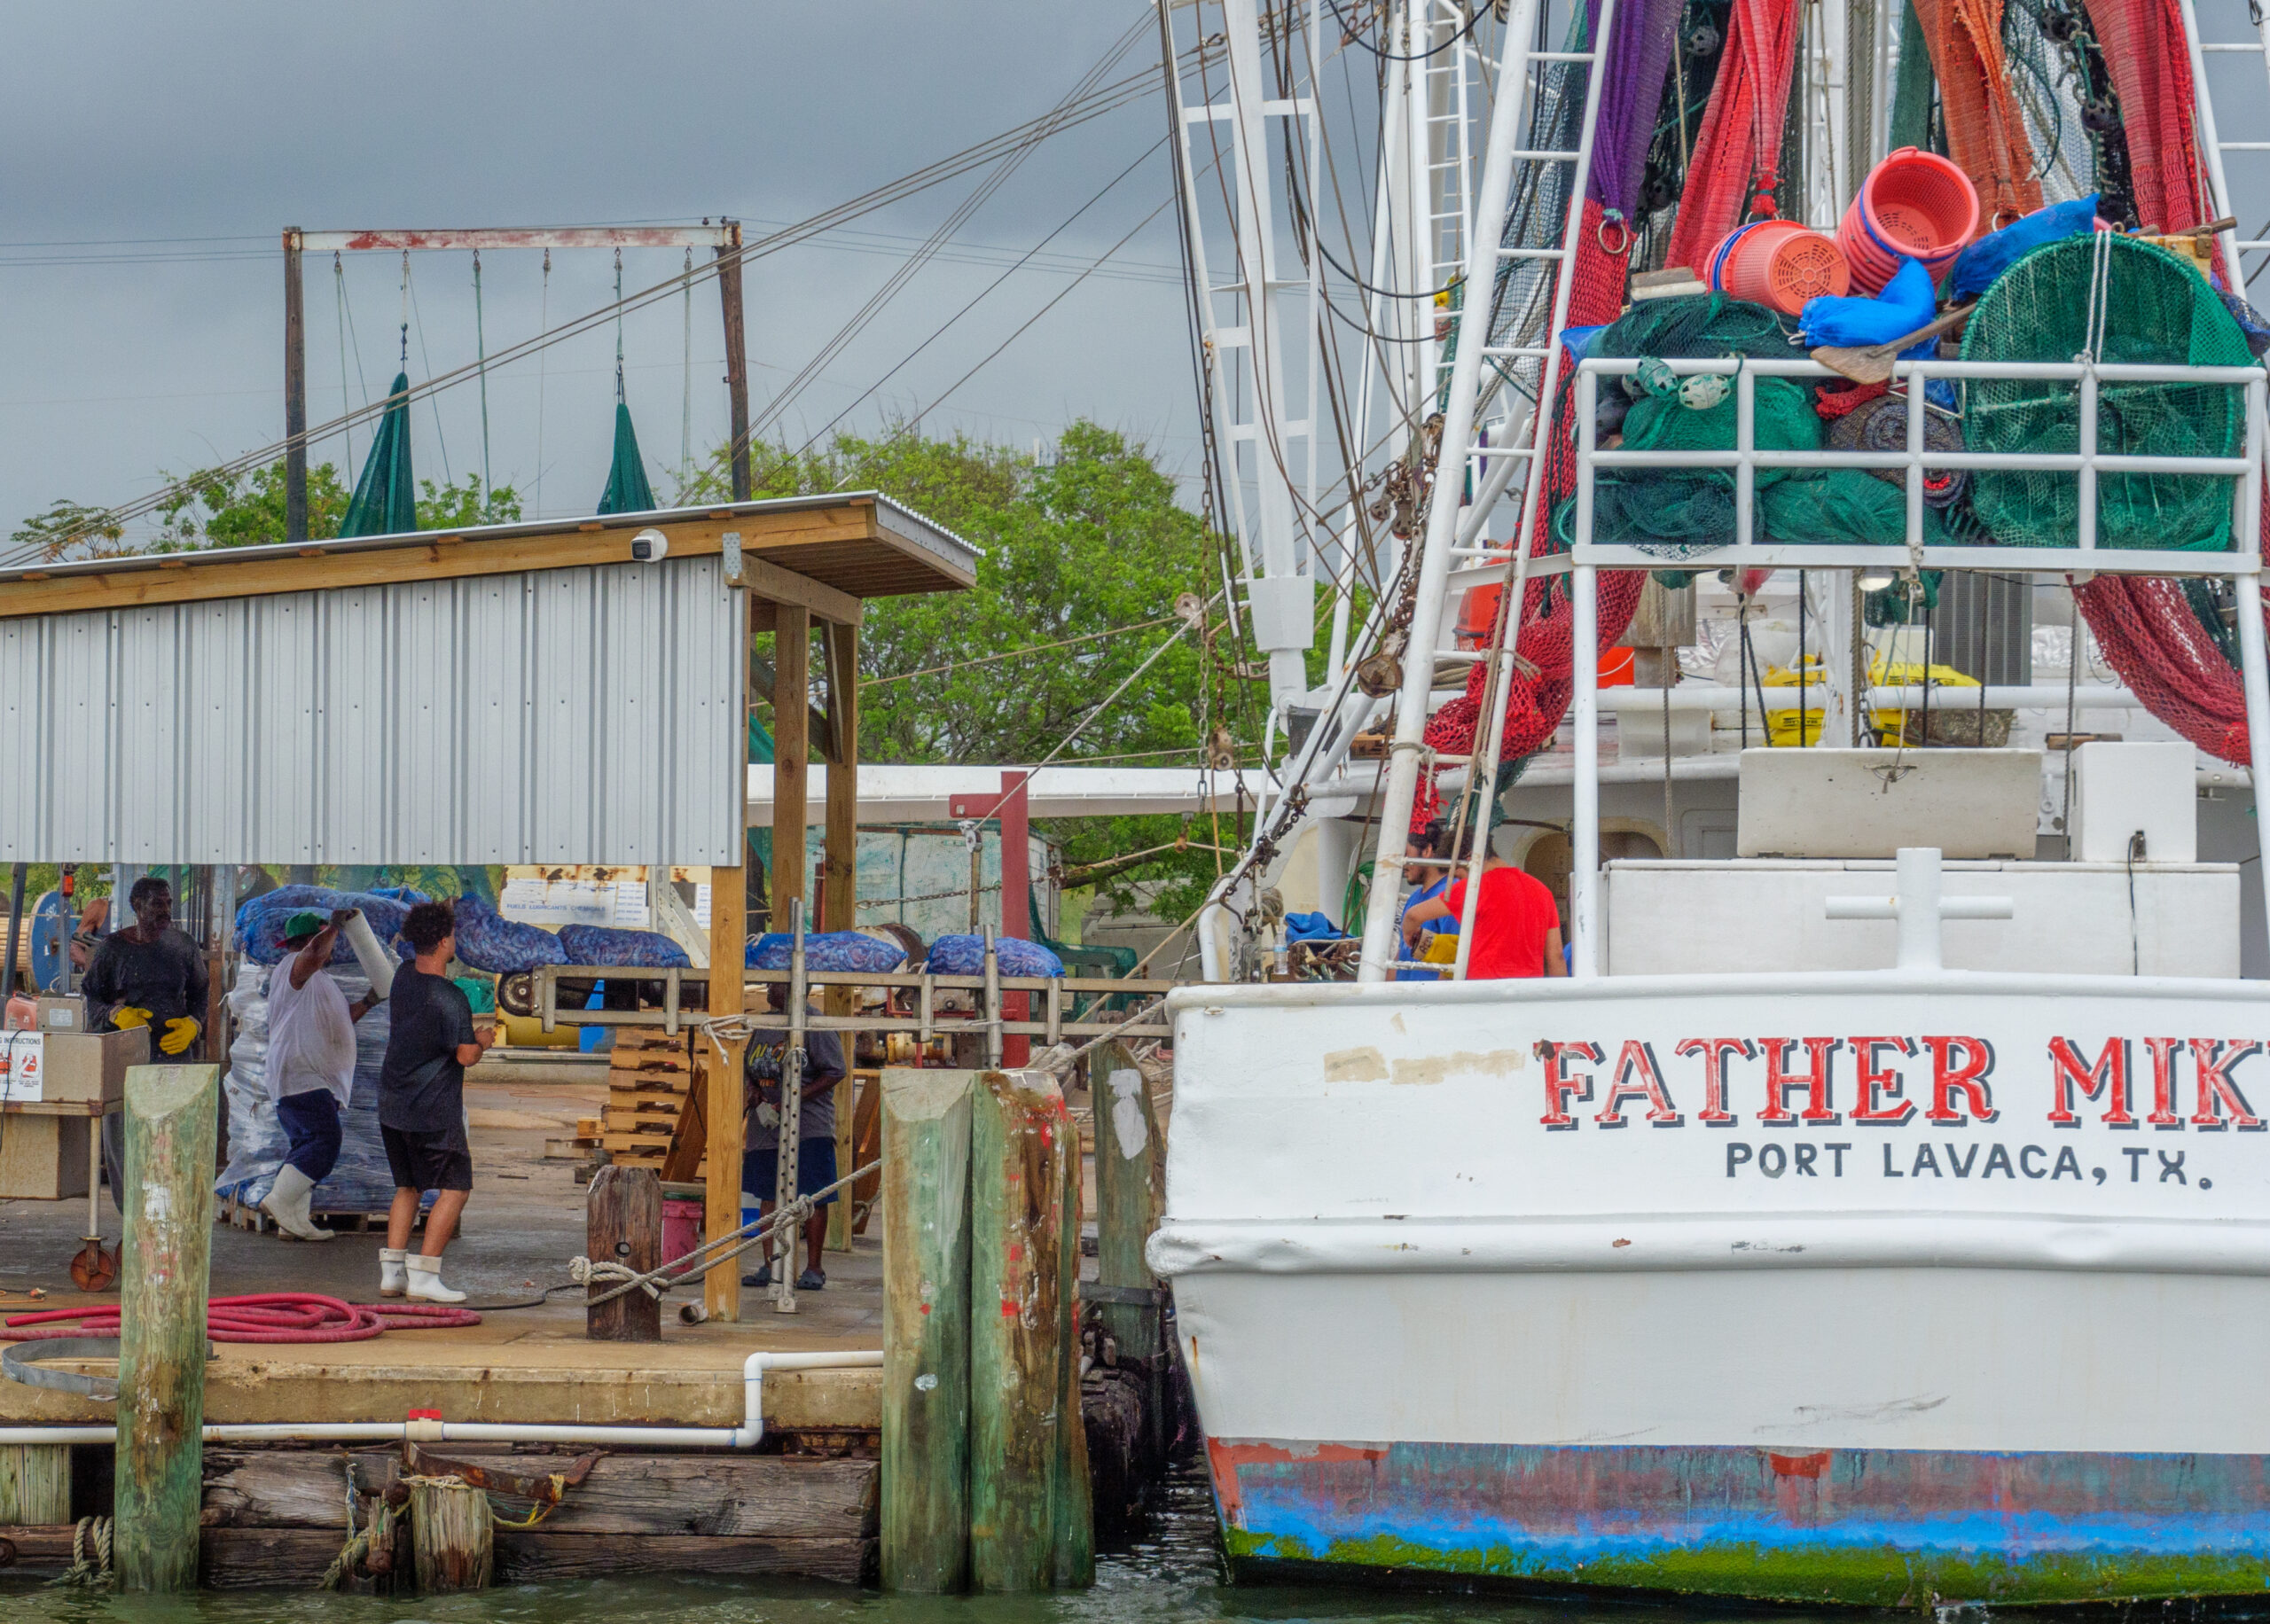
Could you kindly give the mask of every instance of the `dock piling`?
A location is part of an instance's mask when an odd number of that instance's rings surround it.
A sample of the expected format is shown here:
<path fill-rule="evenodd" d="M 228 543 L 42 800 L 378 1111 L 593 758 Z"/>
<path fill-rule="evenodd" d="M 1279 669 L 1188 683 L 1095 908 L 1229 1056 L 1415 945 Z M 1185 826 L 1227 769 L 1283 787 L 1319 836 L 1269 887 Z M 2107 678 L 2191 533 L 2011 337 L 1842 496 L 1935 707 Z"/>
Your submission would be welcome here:
<path fill-rule="evenodd" d="M 597 1170 L 587 1196 L 587 1255 L 594 1265 L 607 1261 L 643 1273 L 655 1269 L 662 1261 L 661 1183 L 654 1169 L 608 1165 Z M 587 1336 L 590 1339 L 644 1343 L 661 1340 L 660 1298 L 633 1290 L 587 1308 Z M 593 1280 L 586 1296 L 597 1296 L 614 1284 Z"/>
<path fill-rule="evenodd" d="M 171 1593 L 194 1589 L 198 1579 L 207 1291 L 217 1128 L 218 1066 L 206 1064 L 130 1066 L 125 1077 L 126 1182 L 115 1484 L 115 1560 L 121 1588 L 128 1592 Z"/>
<path fill-rule="evenodd" d="M 452 1477 L 411 1481 L 410 1505 L 412 1553 L 418 1591 L 431 1594 L 484 1589 L 491 1583 L 494 1571 L 493 1520 L 486 1491 Z"/>
<path fill-rule="evenodd" d="M 1062 1125 L 1062 1183 L 1060 1265 L 1057 1437 L 1053 1515 L 1054 1562 L 1053 1582 L 1057 1589 L 1086 1589 L 1094 1583 L 1093 1495 L 1083 1406 L 1081 1277 L 1082 1251 L 1083 1163 L 1078 1132 L 1067 1115 Z"/>
<path fill-rule="evenodd" d="M 70 1523 L 71 1452 L 69 1445 L 27 1444 L 0 1446 L 0 1526 L 50 1526 Z"/>
<path fill-rule="evenodd" d="M 969 1577 L 970 1161 L 972 1072 L 893 1067 L 881 1073 L 885 1364 L 881 1441 L 881 1563 L 885 1590 L 950 1595 L 966 1589 Z"/>
<path fill-rule="evenodd" d="M 1098 1283 L 1113 1292 L 1099 1304 L 1100 1321 L 1126 1355 L 1147 1358 L 1160 1351 L 1161 1316 L 1157 1304 L 1127 1300 L 1121 1293 L 1152 1291 L 1156 1285 L 1143 1253 L 1163 1207 L 1163 1157 L 1155 1111 L 1146 1079 L 1124 1043 L 1107 1042 L 1089 1058 L 1090 1094 L 1095 1127 L 1095 1161 L 1098 1209 Z"/>
<path fill-rule="evenodd" d="M 1068 1328 L 1063 1295 L 1064 1180 L 1062 1162 L 1068 1142 L 1076 1146 L 1060 1089 L 1045 1071 L 981 1073 L 972 1091 L 971 1479 L 971 1573 L 974 1589 L 983 1594 L 1049 1590 L 1055 1577 L 1054 1530 L 1063 1391 L 1060 1361 Z"/>

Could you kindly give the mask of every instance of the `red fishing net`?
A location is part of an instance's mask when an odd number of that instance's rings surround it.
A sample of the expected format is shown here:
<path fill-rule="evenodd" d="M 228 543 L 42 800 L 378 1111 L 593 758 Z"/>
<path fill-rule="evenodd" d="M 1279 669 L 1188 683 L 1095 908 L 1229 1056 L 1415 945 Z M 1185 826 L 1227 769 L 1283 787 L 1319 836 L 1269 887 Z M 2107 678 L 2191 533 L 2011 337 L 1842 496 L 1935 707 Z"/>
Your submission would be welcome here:
<path fill-rule="evenodd" d="M 2106 660 L 2152 714 L 2200 749 L 2234 764 L 2249 763 L 2241 678 L 2200 623 L 2176 581 L 2110 574 L 2098 576 L 2077 593 L 2078 605 Z M 2196 107 L 2183 19 L 2173 0 L 2090 0 L 2088 11 L 2117 92 L 2141 222 L 2172 231 L 2210 219 L 2209 191 L 2194 133 Z M 2265 490 L 2265 531 L 2270 534 L 2270 489 Z"/>
<path fill-rule="evenodd" d="M 1795 0 L 1734 0 L 1723 59 L 1694 144 L 1699 160 L 1690 168 L 1664 263 L 1705 272 L 1712 247 L 1748 215 L 1772 216 L 1784 121 L 1803 12 Z"/>
<path fill-rule="evenodd" d="M 1516 661 L 1505 686 L 1506 729 L 1499 760 L 1516 760 L 1540 748 L 1562 719 L 1573 693 L 1573 618 L 1566 576 L 1528 582 L 1515 642 Z M 1588 198 L 1584 207 L 1568 316 L 1570 327 L 1611 323 L 1623 310 L 1631 236 L 1628 231 L 1605 230 L 1602 204 Z M 1547 517 L 1575 488 L 1574 392 L 1564 373 L 1549 433 L 1545 489 L 1528 536 L 1532 557 L 1550 548 L 1552 536 Z M 1423 738 L 1429 747 L 1443 753 L 1473 755 L 1481 746 L 1481 704 L 1490 661 L 1470 667 L 1464 693 L 1434 713 Z M 1627 629 L 1646 579 L 1641 571 L 1602 571 L 1597 595 L 1599 640 L 1604 649 Z M 1440 813 L 1440 800 L 1431 770 L 1421 775 L 1411 827 L 1415 834 Z"/>
<path fill-rule="evenodd" d="M 1981 230 L 1998 228 L 2040 207 L 2043 201 L 2035 160 L 2016 101 L 2002 41 L 2003 0 L 1914 0 L 1940 90 L 1950 157 L 1970 179 L 1981 199 Z"/>

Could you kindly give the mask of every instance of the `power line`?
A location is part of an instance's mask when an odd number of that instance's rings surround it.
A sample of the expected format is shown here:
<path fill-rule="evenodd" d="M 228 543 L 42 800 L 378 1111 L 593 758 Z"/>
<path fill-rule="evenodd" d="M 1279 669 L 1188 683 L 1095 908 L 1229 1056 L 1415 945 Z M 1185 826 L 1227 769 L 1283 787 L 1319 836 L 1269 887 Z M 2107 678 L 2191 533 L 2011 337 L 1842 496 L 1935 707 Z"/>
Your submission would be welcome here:
<path fill-rule="evenodd" d="M 1155 628 L 1179 617 L 1170 615 L 1128 626 L 912 671 L 862 678 L 859 684 L 863 690 L 868 687 L 993 663 Z"/>

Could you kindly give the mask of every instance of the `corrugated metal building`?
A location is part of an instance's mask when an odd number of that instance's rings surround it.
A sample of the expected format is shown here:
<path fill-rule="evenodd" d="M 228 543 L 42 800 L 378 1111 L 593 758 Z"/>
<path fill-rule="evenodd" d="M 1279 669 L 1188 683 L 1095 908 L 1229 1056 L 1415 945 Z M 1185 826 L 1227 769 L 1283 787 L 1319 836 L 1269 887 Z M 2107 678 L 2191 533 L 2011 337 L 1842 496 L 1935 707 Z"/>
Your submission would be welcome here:
<path fill-rule="evenodd" d="M 749 597 L 850 605 L 880 593 L 967 586 L 976 555 L 955 538 L 874 496 L 841 496 L 314 545 L 59 565 L 0 574 L 0 861 L 324 863 L 739 863 L 745 813 L 743 769 Z M 670 538 L 667 557 L 647 564 L 630 558 L 631 534 L 652 527 Z"/>

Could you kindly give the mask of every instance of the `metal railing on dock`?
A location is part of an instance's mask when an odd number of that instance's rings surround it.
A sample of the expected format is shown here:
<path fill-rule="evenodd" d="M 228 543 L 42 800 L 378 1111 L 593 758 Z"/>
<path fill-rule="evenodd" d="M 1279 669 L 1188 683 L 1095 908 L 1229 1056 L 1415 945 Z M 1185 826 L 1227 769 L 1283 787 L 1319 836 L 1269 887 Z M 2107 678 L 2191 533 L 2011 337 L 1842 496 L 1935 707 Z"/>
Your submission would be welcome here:
<path fill-rule="evenodd" d="M 1104 1008 L 1116 997 L 1161 998 L 1185 981 L 1089 977 L 1026 977 L 908 972 L 821 971 L 806 968 L 802 977 L 807 988 L 831 987 L 917 993 L 913 1012 L 883 1011 L 842 1016 L 805 1013 L 802 1029 L 910 1034 L 924 1042 L 938 1035 L 988 1031 L 1040 1038 L 1046 1043 L 1116 1034 L 1131 1041 L 1167 1037 L 1170 1030 L 1162 1007 L 1132 1024 Z M 566 965 L 544 967 L 531 973 L 537 1019 L 546 1034 L 562 1024 L 661 1028 L 674 1035 L 701 1018 L 685 1007 L 684 990 L 689 985 L 707 988 L 713 972 L 701 970 Z M 661 1009 L 563 1010 L 559 1001 L 560 983 L 587 984 L 600 980 L 661 984 Z M 794 970 L 742 972 L 747 988 L 787 987 L 796 978 Z M 1005 998 L 1021 995 L 1037 1000 L 1039 1019 L 1010 1019 L 1002 1007 Z M 970 994 L 970 1010 L 941 1007 L 939 993 Z"/>

